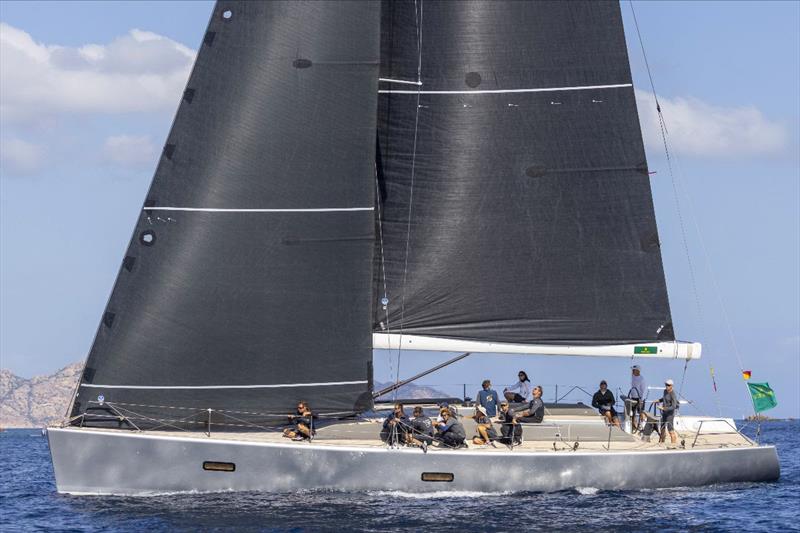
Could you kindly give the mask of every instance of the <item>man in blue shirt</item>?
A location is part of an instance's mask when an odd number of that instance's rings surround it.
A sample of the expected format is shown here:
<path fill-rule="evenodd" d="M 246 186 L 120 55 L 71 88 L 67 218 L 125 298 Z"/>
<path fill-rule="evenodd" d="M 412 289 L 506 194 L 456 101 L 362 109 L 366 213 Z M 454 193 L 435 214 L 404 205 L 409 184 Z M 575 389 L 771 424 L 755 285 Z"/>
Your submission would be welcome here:
<path fill-rule="evenodd" d="M 496 391 L 491 388 L 491 383 L 489 379 L 482 381 L 482 390 L 477 393 L 477 403 L 486 409 L 487 416 L 494 418 L 497 414 L 497 409 L 498 395 Z"/>
<path fill-rule="evenodd" d="M 392 413 L 384 420 L 383 427 L 380 436 L 383 441 L 391 446 L 402 444 L 406 444 L 407 440 L 407 436 L 410 427 L 408 419 L 405 414 L 403 403 L 395 403 Z"/>

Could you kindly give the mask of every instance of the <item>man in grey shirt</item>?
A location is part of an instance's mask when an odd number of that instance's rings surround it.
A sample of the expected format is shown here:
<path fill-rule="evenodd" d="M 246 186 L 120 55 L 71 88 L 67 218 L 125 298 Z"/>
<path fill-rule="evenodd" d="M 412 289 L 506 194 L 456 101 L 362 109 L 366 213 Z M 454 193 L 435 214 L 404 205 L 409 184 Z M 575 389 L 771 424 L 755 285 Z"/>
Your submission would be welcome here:
<path fill-rule="evenodd" d="M 666 437 L 665 431 L 669 431 L 672 446 L 677 443 L 677 436 L 674 429 L 674 416 L 679 406 L 677 396 L 673 389 L 673 379 L 668 379 L 665 383 L 665 387 L 663 397 L 656 401 L 662 417 L 660 442 L 664 442 Z"/>
<path fill-rule="evenodd" d="M 541 398 L 542 394 L 542 387 L 538 385 L 533 390 L 533 398 L 529 403 L 527 409 L 517 414 L 517 416 L 522 422 L 531 423 L 540 423 L 543 421 L 544 411 L 544 404 Z"/>

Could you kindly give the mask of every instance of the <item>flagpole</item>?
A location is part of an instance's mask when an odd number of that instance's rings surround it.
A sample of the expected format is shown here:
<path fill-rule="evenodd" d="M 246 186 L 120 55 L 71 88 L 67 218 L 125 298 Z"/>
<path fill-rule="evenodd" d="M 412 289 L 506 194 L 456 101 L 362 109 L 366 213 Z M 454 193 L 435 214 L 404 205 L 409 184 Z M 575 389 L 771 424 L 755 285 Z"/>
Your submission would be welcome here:
<path fill-rule="evenodd" d="M 761 430 L 761 418 L 757 410 L 753 396 L 752 392 L 749 386 L 747 388 L 750 395 L 756 421 L 757 425 L 757 429 L 755 437 L 756 444 L 760 442 L 759 441 Z M 745 379 L 745 383 L 747 387 L 747 383 Z"/>

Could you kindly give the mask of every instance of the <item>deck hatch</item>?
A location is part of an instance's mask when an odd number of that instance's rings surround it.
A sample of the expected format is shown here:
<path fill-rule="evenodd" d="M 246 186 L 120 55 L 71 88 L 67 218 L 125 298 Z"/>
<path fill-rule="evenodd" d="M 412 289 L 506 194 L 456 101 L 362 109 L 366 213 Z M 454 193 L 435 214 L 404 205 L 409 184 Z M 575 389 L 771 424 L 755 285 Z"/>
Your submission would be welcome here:
<path fill-rule="evenodd" d="M 454 479 L 454 473 L 434 472 L 423 472 L 421 476 L 422 481 L 429 482 L 452 482 Z"/>
<path fill-rule="evenodd" d="M 203 469 L 209 471 L 216 471 L 231 472 L 235 471 L 235 464 L 226 462 L 206 461 L 203 464 Z"/>

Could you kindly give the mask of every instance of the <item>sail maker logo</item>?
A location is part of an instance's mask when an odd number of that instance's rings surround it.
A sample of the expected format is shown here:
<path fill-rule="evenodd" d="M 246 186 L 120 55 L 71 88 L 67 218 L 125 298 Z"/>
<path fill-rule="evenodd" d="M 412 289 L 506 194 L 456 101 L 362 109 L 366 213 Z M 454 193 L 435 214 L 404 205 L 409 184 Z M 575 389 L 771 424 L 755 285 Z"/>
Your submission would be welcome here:
<path fill-rule="evenodd" d="M 634 346 L 634 354 L 647 355 L 653 355 L 657 354 L 657 347 L 653 346 Z"/>

